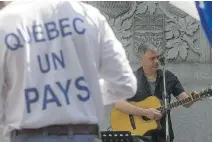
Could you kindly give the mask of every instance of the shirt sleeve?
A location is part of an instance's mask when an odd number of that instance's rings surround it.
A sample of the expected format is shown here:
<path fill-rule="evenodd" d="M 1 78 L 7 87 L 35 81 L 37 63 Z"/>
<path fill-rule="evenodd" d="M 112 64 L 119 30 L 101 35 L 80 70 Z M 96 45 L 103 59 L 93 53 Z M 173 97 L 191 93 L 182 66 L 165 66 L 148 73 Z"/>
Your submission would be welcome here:
<path fill-rule="evenodd" d="M 6 50 L 4 44 L 3 46 L 4 42 L 3 32 L 0 28 L 0 96 L 2 96 L 4 81 L 4 65 L 5 67 L 4 63 L 5 61 L 4 62 L 5 56 L 5 54 Z"/>
<path fill-rule="evenodd" d="M 136 86 L 137 82 L 129 63 L 128 59 L 127 59 L 125 51 L 122 45 L 117 39 L 111 28 L 103 15 L 99 14 L 99 26 L 101 38 L 100 39 L 101 50 L 100 57 L 101 55 L 100 68 L 100 75 L 103 80 L 102 81 L 101 85 L 103 96 L 104 105 L 105 104 L 110 104 L 115 102 L 118 100 L 122 99 L 124 100 L 131 97 L 135 94 L 137 88 Z"/>
<path fill-rule="evenodd" d="M 177 77 L 177 75 L 176 77 L 173 73 L 174 81 L 174 83 L 172 91 L 173 96 L 175 97 L 182 93 L 182 92 L 186 92 L 185 91 L 182 85 Z"/>
<path fill-rule="evenodd" d="M 5 54 L 6 50 L 4 46 L 3 47 L 4 39 L 2 36 L 2 33 L 0 29 L 0 130 L 2 129 L 3 125 L 3 118 L 4 110 L 3 105 L 5 100 L 4 99 L 3 95 L 5 84 L 4 79 L 5 81 L 5 74 L 4 72 L 5 68 L 4 70 L 5 64 Z"/>

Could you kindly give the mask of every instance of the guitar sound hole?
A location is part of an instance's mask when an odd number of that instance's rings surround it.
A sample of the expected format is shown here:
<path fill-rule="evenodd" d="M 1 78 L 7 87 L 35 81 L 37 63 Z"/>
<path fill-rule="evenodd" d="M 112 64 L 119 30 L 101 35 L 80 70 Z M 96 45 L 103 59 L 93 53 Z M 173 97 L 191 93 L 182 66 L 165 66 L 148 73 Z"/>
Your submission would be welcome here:
<path fill-rule="evenodd" d="M 148 117 L 144 116 L 142 116 L 142 119 L 145 121 L 149 121 L 150 119 Z"/>

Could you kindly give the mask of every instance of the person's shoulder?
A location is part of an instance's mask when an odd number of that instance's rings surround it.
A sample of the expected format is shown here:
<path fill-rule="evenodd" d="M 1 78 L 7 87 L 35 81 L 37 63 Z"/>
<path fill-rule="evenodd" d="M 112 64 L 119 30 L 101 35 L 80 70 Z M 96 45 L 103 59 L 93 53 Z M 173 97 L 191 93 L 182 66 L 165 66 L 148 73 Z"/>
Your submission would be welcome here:
<path fill-rule="evenodd" d="M 96 15 L 101 15 L 101 13 L 99 9 L 95 7 L 90 4 L 88 4 L 84 2 L 78 2 L 82 7 L 83 5 L 84 10 L 88 13 L 95 16 Z"/>
<path fill-rule="evenodd" d="M 175 76 L 175 75 L 172 71 L 168 70 L 165 70 L 166 77 L 167 76 Z M 162 69 L 158 69 L 159 74 L 162 75 L 163 75 L 163 70 Z"/>
<path fill-rule="evenodd" d="M 82 5 L 86 10 L 95 11 L 99 11 L 96 7 L 92 6 L 92 5 L 85 2 L 79 2 L 81 1 L 77 2 Z"/>
<path fill-rule="evenodd" d="M 105 21 L 106 23 L 106 17 L 101 13 L 99 9 L 90 4 L 88 4 L 84 2 L 78 2 L 83 8 L 84 13 L 86 14 L 85 16 L 89 17 L 90 21 L 91 20 L 98 25 L 102 25 Z"/>
<path fill-rule="evenodd" d="M 19 20 L 22 15 L 21 16 L 21 12 L 20 12 L 23 7 L 21 8 L 20 9 L 19 3 L 14 1 L 15 2 L 11 2 L 4 7 L 4 8 L 0 10 L 0 21 L 4 21 L 2 22 L 0 22 L 0 30 L 1 32 L 6 30 L 7 29 L 11 29 Z"/>
<path fill-rule="evenodd" d="M 15 15 L 14 11 L 16 11 L 16 9 L 12 9 L 14 5 L 15 2 L 12 2 L 10 3 L 4 7 L 0 10 L 0 18 L 2 22 L 3 20 L 3 19 L 9 16 L 14 13 Z"/>
<path fill-rule="evenodd" d="M 167 77 L 172 78 L 176 80 L 177 78 L 177 76 L 175 75 L 176 74 L 171 71 L 167 70 L 165 72 Z"/>
<path fill-rule="evenodd" d="M 30 0 L 28 1 L 13 1 L 9 3 L 1 10 L 0 11 L 0 16 L 1 20 L 4 19 L 4 20 L 9 19 L 13 19 L 17 20 L 19 18 L 23 17 L 23 15 L 28 15 L 26 14 L 37 12 L 36 10 L 39 5 L 46 5 L 44 4 L 48 2 L 46 1 L 42 2 L 40 1 L 34 0 L 36 1 Z M 32 9 L 33 7 L 33 11 Z"/>
<path fill-rule="evenodd" d="M 175 75 L 172 71 L 168 70 L 164 71 L 167 73 L 165 74 L 171 75 Z"/>

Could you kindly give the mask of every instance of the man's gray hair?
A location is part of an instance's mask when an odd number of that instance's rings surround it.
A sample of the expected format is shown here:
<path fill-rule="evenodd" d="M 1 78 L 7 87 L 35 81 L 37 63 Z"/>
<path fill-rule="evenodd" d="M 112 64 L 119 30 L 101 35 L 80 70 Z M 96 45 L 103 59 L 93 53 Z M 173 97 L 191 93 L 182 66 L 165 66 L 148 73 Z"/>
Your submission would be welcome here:
<path fill-rule="evenodd" d="M 139 58 L 145 54 L 148 50 L 151 50 L 158 51 L 158 50 L 153 44 L 149 43 L 143 43 L 145 44 L 141 44 L 138 48 L 138 51 L 136 52 L 136 56 Z"/>

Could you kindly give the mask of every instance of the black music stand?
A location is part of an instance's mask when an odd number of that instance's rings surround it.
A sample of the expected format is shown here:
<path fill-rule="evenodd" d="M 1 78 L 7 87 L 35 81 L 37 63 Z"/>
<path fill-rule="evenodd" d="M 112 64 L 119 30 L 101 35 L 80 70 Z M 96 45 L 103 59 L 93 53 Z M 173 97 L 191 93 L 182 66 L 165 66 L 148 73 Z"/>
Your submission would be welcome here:
<path fill-rule="evenodd" d="M 133 142 L 133 139 L 130 132 L 128 131 L 101 131 L 101 138 L 103 142 Z"/>

